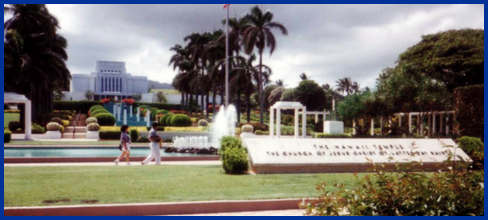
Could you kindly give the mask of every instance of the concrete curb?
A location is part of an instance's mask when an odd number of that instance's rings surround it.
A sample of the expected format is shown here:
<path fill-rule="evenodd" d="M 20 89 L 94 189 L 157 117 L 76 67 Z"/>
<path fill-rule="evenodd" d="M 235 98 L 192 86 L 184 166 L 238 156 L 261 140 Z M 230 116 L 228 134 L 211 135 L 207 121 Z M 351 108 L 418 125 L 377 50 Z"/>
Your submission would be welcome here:
<path fill-rule="evenodd" d="M 244 212 L 255 211 L 278 210 L 283 210 L 298 209 L 298 205 L 301 199 L 278 199 L 276 200 L 248 200 L 226 201 L 183 202 L 173 203 L 157 203 L 135 204 L 110 204 L 106 205 L 66 206 L 36 207 L 4 207 L 4 216 L 130 216 L 153 215 L 179 215 L 192 214 L 215 213 Z"/>
<path fill-rule="evenodd" d="M 83 158 L 63 158 L 58 158 L 4 158 L 4 164 L 7 163 L 68 163 L 89 162 L 113 162 L 116 157 L 91 157 Z M 161 157 L 161 161 L 216 161 L 220 160 L 220 156 L 203 156 L 199 157 L 197 156 L 193 157 L 192 155 L 187 157 Z M 131 157 L 130 160 L 132 162 L 139 162 L 145 159 L 145 157 Z"/>

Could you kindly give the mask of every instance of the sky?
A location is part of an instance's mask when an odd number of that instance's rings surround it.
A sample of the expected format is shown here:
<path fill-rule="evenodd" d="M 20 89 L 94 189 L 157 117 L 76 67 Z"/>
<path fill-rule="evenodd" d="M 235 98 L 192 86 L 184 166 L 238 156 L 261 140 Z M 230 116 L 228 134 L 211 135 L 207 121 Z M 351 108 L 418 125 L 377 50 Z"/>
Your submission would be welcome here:
<path fill-rule="evenodd" d="M 319 84 L 329 84 L 334 87 L 338 79 L 349 76 L 363 87 L 375 88 L 375 81 L 382 69 L 394 66 L 398 56 L 408 48 L 420 42 L 421 36 L 449 30 L 467 28 L 484 29 L 484 9 L 483 5 L 264 5 L 260 5 L 263 11 L 270 10 L 274 15 L 274 20 L 286 26 L 289 33 L 285 36 L 274 30 L 277 46 L 272 56 L 266 49 L 262 62 L 273 69 L 272 81 L 282 79 L 289 88 L 297 86 L 300 81 L 299 74 L 305 73 Z M 204 32 L 223 28 L 221 21 L 226 17 L 222 5 L 206 5 L 47 5 L 50 12 L 58 18 L 61 28 L 59 32 L 68 40 L 68 66 L 72 74 L 84 73 L 88 74 L 94 71 L 97 60 L 126 62 L 127 72 L 137 76 L 146 76 L 151 80 L 169 84 L 177 73 L 168 64 L 173 52 L 168 49 L 177 44 L 184 45 L 184 37 L 194 32 Z M 240 17 L 249 12 L 252 5 L 237 5 L 231 5 L 230 11 L 231 17 Z M 10 16 L 4 16 L 4 21 Z"/>

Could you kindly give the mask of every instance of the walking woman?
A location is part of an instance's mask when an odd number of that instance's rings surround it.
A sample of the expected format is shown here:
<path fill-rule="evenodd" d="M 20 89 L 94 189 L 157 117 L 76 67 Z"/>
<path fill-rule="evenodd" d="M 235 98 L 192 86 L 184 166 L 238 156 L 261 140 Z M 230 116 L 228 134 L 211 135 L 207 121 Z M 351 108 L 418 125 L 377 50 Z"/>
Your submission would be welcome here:
<path fill-rule="evenodd" d="M 125 156 L 127 163 L 127 165 L 130 165 L 130 137 L 128 133 L 128 130 L 129 126 L 127 125 L 122 125 L 121 128 L 120 146 L 121 146 L 122 153 L 114 162 L 117 166 L 121 159 L 123 159 Z"/>

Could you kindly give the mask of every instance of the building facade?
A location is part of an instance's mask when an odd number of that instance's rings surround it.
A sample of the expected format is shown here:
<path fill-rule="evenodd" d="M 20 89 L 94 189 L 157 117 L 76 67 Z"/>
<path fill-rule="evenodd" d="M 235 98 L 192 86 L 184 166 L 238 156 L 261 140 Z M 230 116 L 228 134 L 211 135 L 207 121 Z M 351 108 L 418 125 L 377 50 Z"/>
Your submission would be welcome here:
<path fill-rule="evenodd" d="M 125 62 L 97 61 L 95 71 L 90 74 L 72 74 L 71 87 L 70 92 L 66 93 L 64 99 L 67 100 L 81 100 L 86 99 L 85 95 L 87 91 L 91 91 L 95 94 L 94 99 L 97 100 L 104 98 L 113 98 L 117 97 L 119 100 L 127 98 L 131 98 L 134 94 L 140 94 L 144 97 L 148 97 L 148 89 L 149 89 L 147 76 L 133 76 L 129 73 L 126 70 Z M 151 102 L 153 100 L 146 100 Z"/>

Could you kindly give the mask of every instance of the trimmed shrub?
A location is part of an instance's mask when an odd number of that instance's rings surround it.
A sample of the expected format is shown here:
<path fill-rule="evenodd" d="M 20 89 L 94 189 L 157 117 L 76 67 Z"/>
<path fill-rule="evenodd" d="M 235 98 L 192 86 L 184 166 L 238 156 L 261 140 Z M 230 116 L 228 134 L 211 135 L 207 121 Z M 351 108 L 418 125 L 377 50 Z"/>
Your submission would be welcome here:
<path fill-rule="evenodd" d="M 100 125 L 98 123 L 94 122 L 87 125 L 87 130 L 90 131 L 99 131 L 100 129 Z"/>
<path fill-rule="evenodd" d="M 94 117 L 90 117 L 86 119 L 86 123 L 87 125 L 93 123 L 98 123 L 97 119 Z"/>
<path fill-rule="evenodd" d="M 8 130 L 4 130 L 4 143 L 9 143 L 11 141 L 11 137 L 12 133 Z"/>
<path fill-rule="evenodd" d="M 55 122 L 51 122 L 46 125 L 47 131 L 60 131 L 60 129 L 61 125 L 59 123 Z"/>
<path fill-rule="evenodd" d="M 261 131 L 269 131 L 269 126 L 265 124 L 262 125 L 258 123 L 241 123 L 240 122 L 239 127 L 243 127 L 241 126 L 248 124 L 252 126 L 253 126 L 254 131 L 260 130 Z"/>
<path fill-rule="evenodd" d="M 100 130 L 99 132 L 99 136 L 101 140 L 120 140 L 121 133 L 119 129 L 119 131 L 110 131 Z"/>
<path fill-rule="evenodd" d="M 166 120 L 165 122 L 166 126 L 171 126 L 171 122 L 172 118 L 175 114 L 171 114 Z"/>
<path fill-rule="evenodd" d="M 198 118 L 194 117 L 190 118 L 192 123 L 198 123 Z"/>
<path fill-rule="evenodd" d="M 58 117 L 54 117 L 49 121 L 51 122 L 55 122 L 59 124 L 59 125 L 63 125 L 62 119 Z"/>
<path fill-rule="evenodd" d="M 112 114 L 108 113 L 99 113 L 101 114 L 97 114 L 95 117 L 97 120 L 99 125 L 102 126 L 112 126 L 116 123 L 116 119 L 115 118 Z"/>
<path fill-rule="evenodd" d="M 140 135 L 138 130 L 134 129 L 131 129 L 129 133 L 131 140 L 131 142 L 137 142 L 137 139 L 138 141 Z"/>
<path fill-rule="evenodd" d="M 465 152 L 466 152 L 473 161 L 473 168 L 478 169 L 483 169 L 484 165 L 484 143 L 479 139 L 481 138 L 464 136 L 459 139 L 458 140 L 458 146 Z"/>
<path fill-rule="evenodd" d="M 249 133 L 253 133 L 254 130 L 252 125 L 243 125 L 241 130 L 243 131 L 241 132 Z"/>
<path fill-rule="evenodd" d="M 63 135 L 65 128 L 64 126 L 60 126 L 59 129 L 60 133 L 62 133 Z"/>
<path fill-rule="evenodd" d="M 455 109 L 456 113 L 456 119 L 459 123 L 461 135 L 465 136 L 478 137 L 483 141 L 484 139 L 484 85 L 473 85 L 471 86 L 459 87 L 454 90 Z"/>
<path fill-rule="evenodd" d="M 4 110 L 9 110 L 10 109 L 8 105 L 4 103 Z"/>
<path fill-rule="evenodd" d="M 69 126 L 70 122 L 71 121 L 66 120 L 62 120 L 62 125 L 65 127 Z"/>
<path fill-rule="evenodd" d="M 8 128 L 11 131 L 18 131 L 16 130 L 21 129 L 22 131 L 23 127 L 22 124 L 18 121 L 11 121 L 10 123 L 9 121 Z"/>
<path fill-rule="evenodd" d="M 159 122 L 161 126 L 169 126 L 166 122 L 168 119 L 169 118 L 173 115 L 172 113 L 168 113 L 166 114 L 162 117 L 161 117 Z"/>
<path fill-rule="evenodd" d="M 98 109 L 103 109 L 105 108 L 101 105 L 94 105 L 90 107 L 89 111 L 90 113 L 95 110 Z"/>
<path fill-rule="evenodd" d="M 248 170 L 249 166 L 249 161 L 246 149 L 242 145 L 241 140 L 234 137 L 223 137 L 221 141 L 221 146 L 219 150 L 219 154 L 223 164 L 223 168 L 226 173 L 231 174 L 240 174 L 244 173 Z"/>
<path fill-rule="evenodd" d="M 176 110 L 182 110 L 182 106 L 178 104 L 179 105 L 170 104 L 152 103 L 146 103 L 136 102 L 135 104 L 139 105 L 140 106 L 142 105 L 150 107 L 154 107 L 159 109 Z"/>
<path fill-rule="evenodd" d="M 351 138 L 351 135 L 349 134 L 328 134 L 320 133 L 316 133 L 315 136 L 315 138 Z"/>
<path fill-rule="evenodd" d="M 34 123 L 33 125 L 32 123 L 32 133 L 35 134 L 44 134 L 46 131 L 47 130 L 43 127 L 39 125 Z"/>
<path fill-rule="evenodd" d="M 264 131 L 258 130 L 253 133 L 256 135 L 269 135 L 269 131 Z"/>
<path fill-rule="evenodd" d="M 208 124 L 207 120 L 203 119 L 202 119 L 198 121 L 198 126 L 203 127 L 207 127 L 208 125 Z"/>
<path fill-rule="evenodd" d="M 106 113 L 112 114 L 110 112 L 104 109 L 95 109 L 97 110 L 93 110 L 91 113 L 91 117 L 96 117 L 96 115 Z"/>
<path fill-rule="evenodd" d="M 176 127 L 184 127 L 191 126 L 192 124 L 191 118 L 186 115 L 182 114 L 177 114 L 172 117 L 171 118 L 171 126 Z"/>
<path fill-rule="evenodd" d="M 57 110 L 75 110 L 75 111 L 83 114 L 87 114 L 89 112 L 90 108 L 96 105 L 98 105 L 101 103 L 98 101 L 54 101 L 53 104 L 53 108 Z"/>

